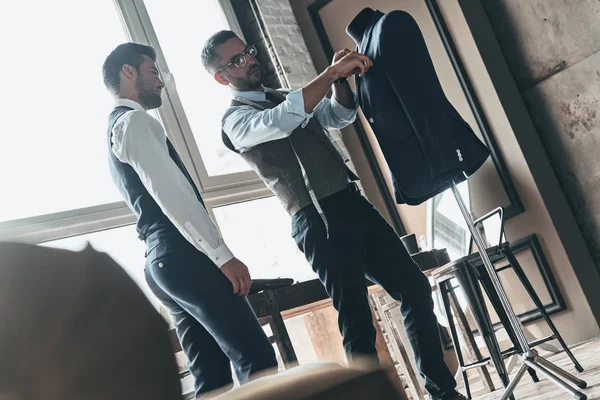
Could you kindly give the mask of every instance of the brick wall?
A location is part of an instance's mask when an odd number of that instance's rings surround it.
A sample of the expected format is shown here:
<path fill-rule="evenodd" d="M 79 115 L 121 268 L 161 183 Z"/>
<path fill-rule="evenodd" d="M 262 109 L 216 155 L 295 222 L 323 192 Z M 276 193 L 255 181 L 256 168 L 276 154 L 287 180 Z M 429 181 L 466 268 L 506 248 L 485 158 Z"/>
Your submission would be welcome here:
<path fill-rule="evenodd" d="M 317 74 L 313 63 L 288 0 L 256 0 L 258 7 L 266 28 L 268 38 L 273 45 L 276 56 L 282 67 L 285 79 L 291 88 L 296 88 L 301 87 L 315 78 Z"/>
<path fill-rule="evenodd" d="M 274 50 L 269 40 L 266 40 L 263 34 L 263 27 L 255 13 L 256 4 L 254 0 L 231 0 L 232 5 L 241 28 L 247 43 L 255 45 L 259 51 L 258 58 L 265 69 L 265 85 L 271 87 L 278 88 L 286 85 L 280 77 L 282 75 L 282 71 L 274 56 Z"/>

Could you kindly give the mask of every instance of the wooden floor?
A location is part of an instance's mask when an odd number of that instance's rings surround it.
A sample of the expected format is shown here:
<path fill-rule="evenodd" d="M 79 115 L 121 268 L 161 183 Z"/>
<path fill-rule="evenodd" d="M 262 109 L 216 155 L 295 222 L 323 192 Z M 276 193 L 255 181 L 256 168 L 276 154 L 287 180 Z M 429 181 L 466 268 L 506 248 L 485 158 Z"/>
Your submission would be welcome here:
<path fill-rule="evenodd" d="M 572 348 L 573 353 L 585 370 L 582 374 L 577 373 L 568 357 L 563 352 L 553 355 L 547 357 L 548 360 L 562 368 L 587 382 L 588 388 L 583 390 L 588 399 L 600 399 L 600 339 L 598 339 Z M 565 392 L 542 376 L 539 383 L 533 383 L 527 372 L 521 380 L 514 393 L 517 400 L 561 400 L 574 399 L 570 395 Z M 488 400 L 499 399 L 504 390 L 497 390 L 491 393 L 485 393 L 481 382 L 477 382 L 476 374 L 470 381 L 472 389 L 473 398 L 477 400 Z M 496 389 L 503 388 L 498 378 L 492 374 Z M 511 371 L 511 377 L 515 374 L 519 364 Z M 459 390 L 465 394 L 462 384 Z M 491 374 L 494 368 L 490 368 Z"/>

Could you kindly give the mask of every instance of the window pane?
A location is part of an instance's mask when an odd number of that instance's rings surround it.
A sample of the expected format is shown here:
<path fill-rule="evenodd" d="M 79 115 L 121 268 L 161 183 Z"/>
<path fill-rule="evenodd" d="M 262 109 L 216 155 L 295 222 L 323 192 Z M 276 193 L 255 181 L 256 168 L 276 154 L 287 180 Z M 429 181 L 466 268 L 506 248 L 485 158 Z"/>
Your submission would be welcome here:
<path fill-rule="evenodd" d="M 2 144 L 0 152 L 0 186 L 5 194 L 0 201 L 0 221 L 16 219 L 118 201 L 122 199 L 111 181 L 106 160 L 106 123 L 113 101 L 102 82 L 101 67 L 105 57 L 118 44 L 127 40 L 113 1 L 46 0 L 0 2 L 0 36 L 2 40 L 3 60 L 0 64 L 0 74 L 3 78 L 4 100 L 2 104 Z"/>
<path fill-rule="evenodd" d="M 219 4 L 216 0 L 173 0 L 169 1 L 159 0 L 145 0 L 144 2 L 171 72 L 174 76 L 177 84 L 177 92 L 185 109 L 186 115 L 207 171 L 210 176 L 227 174 L 249 170 L 248 165 L 236 154 L 227 149 L 221 141 L 221 119 L 231 100 L 230 90 L 218 84 L 201 64 L 201 50 L 206 40 L 219 30 L 228 29 L 228 25 L 222 16 Z"/>
<path fill-rule="evenodd" d="M 253 278 L 292 278 L 297 281 L 305 281 L 317 278 L 304 256 L 299 250 L 290 234 L 291 230 L 291 219 L 275 197 L 261 199 L 215 208 L 213 210 L 219 227 L 226 242 L 234 254 L 247 265 Z"/>
<path fill-rule="evenodd" d="M 123 227 L 102 231 L 44 243 L 41 245 L 57 248 L 79 251 L 86 247 L 88 243 L 97 251 L 104 252 L 111 256 L 129 275 L 138 285 L 157 309 L 160 309 L 161 302 L 154 297 L 147 284 L 144 276 L 145 258 L 145 243 L 139 239 L 134 225 Z"/>
<path fill-rule="evenodd" d="M 469 243 L 471 236 L 463 216 L 457 203 L 453 193 L 449 189 L 433 198 L 433 248 L 441 249 L 446 247 L 451 261 L 467 255 Z M 458 189 L 461 196 L 468 209 L 469 207 L 469 194 L 467 181 L 458 185 Z"/>

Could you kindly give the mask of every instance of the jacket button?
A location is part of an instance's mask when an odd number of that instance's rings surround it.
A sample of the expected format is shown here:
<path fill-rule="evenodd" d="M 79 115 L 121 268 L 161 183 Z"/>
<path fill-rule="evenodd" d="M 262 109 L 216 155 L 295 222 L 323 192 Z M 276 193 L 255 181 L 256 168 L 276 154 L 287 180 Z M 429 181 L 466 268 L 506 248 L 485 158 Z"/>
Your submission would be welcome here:
<path fill-rule="evenodd" d="M 374 123 L 374 119 L 373 118 L 369 118 L 369 122 L 372 123 Z"/>
<path fill-rule="evenodd" d="M 164 266 L 164 265 L 162 262 L 158 264 L 159 268 L 163 268 Z"/>

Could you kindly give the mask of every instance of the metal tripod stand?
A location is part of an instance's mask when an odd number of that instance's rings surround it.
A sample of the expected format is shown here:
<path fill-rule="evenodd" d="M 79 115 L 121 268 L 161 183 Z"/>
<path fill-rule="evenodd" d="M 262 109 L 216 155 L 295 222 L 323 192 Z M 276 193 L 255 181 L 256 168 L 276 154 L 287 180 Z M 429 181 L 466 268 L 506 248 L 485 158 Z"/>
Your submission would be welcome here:
<path fill-rule="evenodd" d="M 478 222 L 474 218 L 462 199 L 455 181 L 450 181 L 450 187 L 477 247 L 483 263 L 501 303 L 508 317 L 511 326 L 517 339 L 520 350 L 519 355 L 522 363 L 500 399 L 505 400 L 511 397 L 513 392 L 527 369 L 531 368 L 548 379 L 575 398 L 581 400 L 587 400 L 587 395 L 567 384 L 565 380 L 582 389 L 587 388 L 587 383 L 558 367 L 539 355 L 536 350 L 531 348 L 518 318 L 514 312 L 495 269 L 486 252 L 486 246 L 476 226 Z"/>

